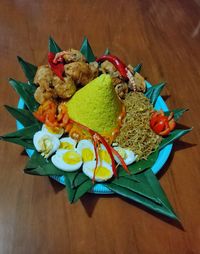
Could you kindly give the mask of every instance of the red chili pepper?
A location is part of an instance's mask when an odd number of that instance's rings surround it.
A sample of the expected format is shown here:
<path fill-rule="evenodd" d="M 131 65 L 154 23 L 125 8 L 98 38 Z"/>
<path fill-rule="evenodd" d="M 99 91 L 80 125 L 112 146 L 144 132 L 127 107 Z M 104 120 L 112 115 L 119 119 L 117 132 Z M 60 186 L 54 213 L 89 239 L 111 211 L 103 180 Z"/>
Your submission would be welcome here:
<path fill-rule="evenodd" d="M 64 64 L 63 62 L 58 61 L 57 60 L 55 64 L 54 57 L 55 59 L 55 54 L 51 52 L 49 52 L 48 55 L 48 62 L 50 66 L 52 71 L 62 80 L 63 80 Z"/>
<path fill-rule="evenodd" d="M 112 63 L 119 72 L 122 77 L 126 80 L 128 79 L 127 72 L 127 68 L 125 64 L 117 57 L 113 55 L 103 55 L 103 56 L 96 59 L 96 62 L 102 62 L 106 60 Z"/>
<path fill-rule="evenodd" d="M 161 110 L 160 112 L 153 112 L 153 113 L 150 120 L 150 126 L 153 131 L 157 134 L 161 136 L 166 136 L 174 129 L 176 124 L 174 119 L 173 118 L 173 113 L 168 117 L 163 114 L 165 113 Z"/>

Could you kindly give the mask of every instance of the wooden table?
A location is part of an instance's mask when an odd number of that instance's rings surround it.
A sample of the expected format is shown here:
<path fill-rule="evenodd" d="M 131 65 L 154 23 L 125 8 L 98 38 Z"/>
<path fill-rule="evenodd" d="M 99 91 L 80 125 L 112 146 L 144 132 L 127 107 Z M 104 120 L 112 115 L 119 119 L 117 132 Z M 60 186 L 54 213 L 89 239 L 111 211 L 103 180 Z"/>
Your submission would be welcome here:
<path fill-rule="evenodd" d="M 16 60 L 16 54 L 37 65 L 47 63 L 47 48 L 48 36 L 52 35 L 62 48 L 79 48 L 84 35 L 88 37 L 96 55 L 100 56 L 107 47 L 127 63 L 135 64 L 143 62 L 142 74 L 154 84 L 166 80 L 168 84 L 162 94 L 170 108 L 186 107 L 190 109 L 179 122 L 186 127 L 194 126 L 194 130 L 175 144 L 173 153 L 158 177 L 181 221 L 183 227 L 155 215 L 115 196 L 101 196 L 89 194 L 78 203 L 71 205 L 67 202 L 65 191 L 61 185 L 44 177 L 31 176 L 23 174 L 23 169 L 27 159 L 21 147 L 8 143 L 0 142 L 0 253 L 5 254 L 52 254 L 79 254 L 108 254 L 117 253 L 121 254 L 136 253 L 145 254 L 200 253 L 200 149 L 198 144 L 200 133 L 199 115 L 200 109 L 200 6 L 200 0 L 147 1 L 149 0 L 103 1 L 64 1 L 59 0 L 37 1 L 18 0 L 14 1 L 0 0 L 0 80 L 1 88 L 0 97 L 1 105 L 6 104 L 16 106 L 18 99 L 16 94 L 8 84 L 8 78 L 12 77 L 25 82 L 25 78 Z M 3 134 L 15 130 L 15 122 L 1 106 L 1 122 L 0 133 Z"/>

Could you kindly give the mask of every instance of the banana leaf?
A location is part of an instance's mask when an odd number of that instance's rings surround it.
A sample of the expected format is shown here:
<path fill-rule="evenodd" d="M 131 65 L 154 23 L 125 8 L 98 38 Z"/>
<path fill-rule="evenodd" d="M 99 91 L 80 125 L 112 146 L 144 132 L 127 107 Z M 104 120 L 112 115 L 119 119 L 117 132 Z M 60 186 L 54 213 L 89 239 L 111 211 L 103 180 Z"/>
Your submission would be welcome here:
<path fill-rule="evenodd" d="M 36 101 L 34 97 L 34 95 L 36 88 L 33 84 L 23 83 L 19 81 L 13 80 L 15 79 L 10 79 L 9 82 L 10 84 L 16 91 L 23 100 L 27 107 L 31 112 L 33 112 L 37 109 L 39 105 Z"/>
<path fill-rule="evenodd" d="M 40 126 L 38 124 L 34 124 L 34 125 L 29 126 L 15 132 L 9 133 L 0 137 L 3 140 L 7 142 L 9 142 L 21 145 L 22 146 L 25 148 L 34 149 L 33 141 L 33 137 L 36 131 L 40 130 Z"/>
<path fill-rule="evenodd" d="M 57 44 L 51 36 L 50 35 L 48 44 L 49 50 L 49 52 L 55 53 L 55 54 L 62 51 L 62 50 Z"/>
<path fill-rule="evenodd" d="M 139 174 L 134 176 L 134 177 L 138 178 L 139 183 L 132 180 L 127 177 L 116 179 L 112 182 L 107 184 L 105 184 L 107 188 L 120 195 L 136 202 L 151 210 L 171 218 L 177 220 L 179 220 L 178 219 L 171 206 L 159 183 L 159 182 L 151 170 L 149 169 Z"/>
<path fill-rule="evenodd" d="M 107 47 L 104 53 L 104 55 L 109 55 L 110 53 L 110 51 Z"/>
<path fill-rule="evenodd" d="M 154 106 L 156 102 L 156 101 L 165 85 L 164 81 L 163 83 L 158 84 L 151 87 L 147 89 L 146 93 L 145 94 L 145 95 L 150 101 Z"/>
<path fill-rule="evenodd" d="M 71 188 L 71 185 L 69 180 L 66 174 L 65 177 L 65 181 L 66 189 L 68 194 L 68 198 L 70 202 L 70 203 L 74 203 L 80 199 L 80 197 L 81 197 L 89 191 L 90 191 L 93 186 L 93 184 L 91 180 L 89 179 L 85 181 L 81 184 L 75 188 Z"/>
<path fill-rule="evenodd" d="M 157 160 L 159 151 L 158 150 L 148 156 L 147 160 L 142 159 L 142 160 L 139 161 L 134 163 L 129 166 L 128 167 L 129 170 L 131 175 L 139 173 L 153 166 L 156 161 Z M 118 175 L 121 176 L 127 176 L 127 172 L 125 171 L 121 165 L 118 168 Z"/>
<path fill-rule="evenodd" d="M 141 62 L 140 64 L 136 65 L 134 68 L 134 72 L 136 72 L 140 73 L 142 66 Z"/>
<path fill-rule="evenodd" d="M 159 150 L 163 148 L 167 145 L 173 142 L 178 139 L 184 135 L 188 133 L 193 129 L 191 128 L 187 129 L 176 129 L 170 133 L 167 137 L 163 138 L 163 139 L 159 145 Z"/>
<path fill-rule="evenodd" d="M 168 111 L 164 112 L 166 116 L 169 116 L 172 111 L 174 114 L 174 120 L 177 121 L 187 110 L 188 112 L 188 109 L 180 108 L 181 109 L 177 108 L 179 109 L 175 109 L 171 111 Z"/>
<path fill-rule="evenodd" d="M 24 60 L 19 56 L 17 56 L 18 61 L 20 64 L 25 75 L 29 82 L 33 83 L 34 82 L 34 78 L 37 71 L 37 69 L 38 67 L 28 62 L 27 62 Z"/>
<path fill-rule="evenodd" d="M 18 121 L 24 126 L 27 127 L 34 124 L 38 123 L 39 125 L 39 123 L 36 119 L 31 112 L 25 109 L 21 109 L 12 107 L 7 105 L 5 105 L 6 110 Z"/>
<path fill-rule="evenodd" d="M 47 176 L 55 176 L 55 175 L 59 176 L 63 175 L 63 171 L 60 170 L 56 167 L 55 167 L 51 161 L 44 158 L 41 154 L 36 151 L 34 153 L 29 160 L 26 166 L 25 167 L 24 172 L 28 174 L 34 175 Z"/>
<path fill-rule="evenodd" d="M 89 43 L 88 39 L 85 37 L 84 38 L 84 39 L 82 43 L 80 51 L 85 57 L 88 62 L 92 62 L 96 60 L 94 59 L 96 59 Z"/>

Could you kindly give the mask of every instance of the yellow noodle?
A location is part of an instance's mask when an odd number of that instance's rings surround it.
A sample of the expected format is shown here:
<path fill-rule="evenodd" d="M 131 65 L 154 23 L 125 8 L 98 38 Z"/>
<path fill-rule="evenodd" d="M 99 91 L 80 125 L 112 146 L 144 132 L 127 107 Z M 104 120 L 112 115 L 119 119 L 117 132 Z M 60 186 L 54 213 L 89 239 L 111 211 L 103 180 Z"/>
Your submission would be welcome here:
<path fill-rule="evenodd" d="M 120 130 L 120 134 L 117 136 L 116 141 L 121 147 L 128 148 L 135 152 L 138 155 L 137 160 L 143 159 L 147 159 L 148 155 L 155 151 L 162 139 L 161 137 L 153 132 L 149 125 L 150 117 L 153 107 L 149 100 L 145 97 L 143 93 L 135 92 L 137 93 L 129 93 L 124 101 L 126 108 L 127 113 L 122 127 Z"/>

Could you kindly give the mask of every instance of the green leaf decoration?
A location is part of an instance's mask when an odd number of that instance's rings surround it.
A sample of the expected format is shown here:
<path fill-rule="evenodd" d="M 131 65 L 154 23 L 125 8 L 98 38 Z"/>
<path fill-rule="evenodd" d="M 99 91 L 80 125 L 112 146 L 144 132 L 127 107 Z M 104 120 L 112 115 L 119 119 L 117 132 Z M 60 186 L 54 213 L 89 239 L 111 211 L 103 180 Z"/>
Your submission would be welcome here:
<path fill-rule="evenodd" d="M 18 61 L 20 64 L 25 75 L 29 82 L 33 83 L 34 82 L 34 78 L 37 71 L 37 69 L 38 67 L 32 64 L 27 62 L 21 58 L 22 57 L 17 56 Z"/>
<path fill-rule="evenodd" d="M 24 170 L 25 173 L 33 175 L 48 176 L 55 176 L 55 175 L 59 176 L 63 175 L 63 171 L 59 170 L 58 168 L 54 166 L 50 159 L 45 159 L 41 154 L 36 151 L 34 153 L 29 160 Z"/>
<path fill-rule="evenodd" d="M 110 53 L 110 51 L 107 47 L 104 53 L 104 55 L 109 55 Z"/>
<path fill-rule="evenodd" d="M 33 136 L 35 133 L 36 132 L 40 130 L 40 125 L 36 124 L 33 125 L 28 127 L 26 127 L 15 132 L 9 133 L 5 135 L 0 137 L 3 140 L 9 142 L 18 144 L 26 148 L 33 149 L 34 149 L 33 140 Z"/>
<path fill-rule="evenodd" d="M 163 148 L 167 145 L 178 139 L 184 135 L 188 133 L 193 129 L 191 128 L 187 129 L 176 129 L 170 133 L 167 137 L 163 138 L 163 139 L 159 146 L 159 150 Z"/>
<path fill-rule="evenodd" d="M 76 176 L 73 183 L 74 187 L 75 188 L 76 188 L 88 180 L 90 179 L 81 171 L 76 175 Z"/>
<path fill-rule="evenodd" d="M 76 188 L 87 180 L 90 179 L 81 171 L 83 170 L 79 171 L 81 170 L 73 172 L 65 172 L 63 175 L 67 177 L 69 181 L 70 187 L 71 188 L 73 189 Z"/>
<path fill-rule="evenodd" d="M 39 105 L 36 101 L 34 97 L 35 89 L 36 91 L 36 86 L 33 84 L 23 83 L 19 81 L 13 80 L 15 79 L 10 79 L 9 82 L 11 85 L 16 91 L 23 100 L 26 105 L 31 112 L 35 111 L 38 107 Z"/>
<path fill-rule="evenodd" d="M 16 108 L 6 105 L 5 106 L 5 107 L 10 114 L 18 121 L 24 126 L 27 127 L 29 126 L 37 123 L 40 124 L 32 114 L 30 111 L 24 109 L 20 109 Z"/>
<path fill-rule="evenodd" d="M 62 50 L 57 44 L 51 36 L 50 35 L 48 44 L 49 50 L 49 52 L 55 53 L 55 54 L 62 51 Z"/>
<path fill-rule="evenodd" d="M 77 187 L 73 189 L 71 187 L 70 182 L 67 176 L 65 174 L 65 179 L 66 189 L 68 194 L 68 198 L 70 202 L 70 203 L 74 203 L 75 202 L 86 193 L 93 187 L 93 184 L 91 180 L 89 179 L 85 181 Z"/>
<path fill-rule="evenodd" d="M 141 62 L 140 64 L 136 65 L 134 68 L 134 72 L 136 72 L 140 73 L 142 66 Z"/>
<path fill-rule="evenodd" d="M 112 181 L 112 184 L 118 185 L 118 186 L 126 188 L 138 194 L 139 195 L 143 196 L 149 199 L 158 204 L 162 203 L 157 198 L 149 185 L 146 184 L 146 178 L 143 176 L 145 175 L 141 175 L 144 179 L 142 179 L 138 180 L 138 176 L 134 176 L 135 178 L 135 179 L 127 177 L 121 177 Z M 134 180 L 137 179 L 137 181 Z"/>
<path fill-rule="evenodd" d="M 164 215 L 173 219 L 177 220 L 177 217 L 172 209 L 172 208 L 157 179 L 151 170 L 150 169 L 148 170 L 143 172 L 139 174 L 134 176 L 134 177 L 138 178 L 138 182 L 136 182 L 128 178 L 123 177 L 123 179 L 121 178 L 117 179 L 112 182 L 108 184 L 105 184 L 109 189 L 118 194 L 122 196 L 130 199 L 156 212 Z"/>
<path fill-rule="evenodd" d="M 85 36 L 83 42 L 84 43 L 82 43 L 80 51 L 85 57 L 88 62 L 92 62 L 95 61 L 96 58 L 95 57 L 92 50 L 88 40 Z"/>
<path fill-rule="evenodd" d="M 164 81 L 163 83 L 158 84 L 151 87 L 147 89 L 146 93 L 145 94 L 146 97 L 149 98 L 150 102 L 154 105 L 155 105 L 156 101 L 165 85 Z"/>
<path fill-rule="evenodd" d="M 171 111 L 164 112 L 166 116 L 169 116 L 172 111 L 174 114 L 174 120 L 177 121 L 184 113 L 185 112 L 189 110 L 187 109 L 181 108 L 179 109 L 175 109 Z"/>
<path fill-rule="evenodd" d="M 144 160 L 144 159 L 134 163 L 128 167 L 129 170 L 131 175 L 139 173 L 153 166 L 156 161 L 157 160 L 159 151 L 157 150 L 148 156 L 147 160 Z M 118 168 L 118 175 L 121 176 L 127 176 L 127 172 L 123 169 L 121 165 Z"/>
<path fill-rule="evenodd" d="M 63 175 L 67 177 L 69 181 L 70 187 L 70 188 L 74 188 L 74 181 L 76 177 L 79 173 L 79 171 L 74 171 L 76 172 L 65 172 Z"/>

